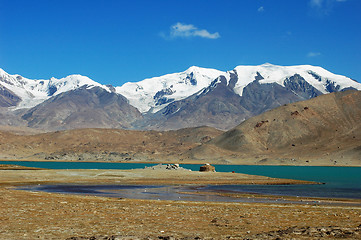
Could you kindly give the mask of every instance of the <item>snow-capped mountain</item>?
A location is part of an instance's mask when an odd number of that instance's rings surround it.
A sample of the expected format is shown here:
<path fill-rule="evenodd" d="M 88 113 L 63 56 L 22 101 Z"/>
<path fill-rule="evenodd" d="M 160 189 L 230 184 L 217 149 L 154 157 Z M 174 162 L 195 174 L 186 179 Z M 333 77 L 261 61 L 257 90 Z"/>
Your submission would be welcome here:
<path fill-rule="evenodd" d="M 238 75 L 238 80 L 234 87 L 234 91 L 241 96 L 244 88 L 245 87 L 256 79 L 257 76 L 260 84 L 275 83 L 285 87 L 289 78 L 297 74 L 302 77 L 305 81 L 323 94 L 342 90 L 350 87 L 361 90 L 361 84 L 345 76 L 334 74 L 320 67 L 308 65 L 286 66 L 280 66 L 267 63 L 259 66 L 237 66 L 234 70 L 230 71 Z"/>
<path fill-rule="evenodd" d="M 118 87 L 100 84 L 84 76 L 74 75 L 59 79 L 53 78 L 49 80 L 31 80 L 18 75 L 11 75 L 0 69 L 0 107 L 13 110 L 19 121 L 27 121 L 27 126 L 39 128 L 54 129 L 72 128 L 73 126 L 134 128 L 139 129 L 173 129 L 206 125 L 222 129 L 228 129 L 251 117 L 285 104 L 309 99 L 323 94 L 351 89 L 361 90 L 361 84 L 345 76 L 334 74 L 320 67 L 308 65 L 288 66 L 280 66 L 267 63 L 256 66 L 239 66 L 227 72 L 193 66 L 183 72 L 164 75 L 143 80 L 139 82 L 130 82 Z M 56 126 L 61 122 L 61 127 Z"/>
<path fill-rule="evenodd" d="M 351 79 L 341 75 L 334 74 L 320 67 L 308 65 L 288 66 L 280 66 L 267 63 L 266 64 L 255 66 L 238 66 L 233 70 L 225 72 L 213 69 L 202 68 L 194 66 L 181 73 L 176 73 L 148 79 L 138 82 L 129 82 L 120 87 L 116 87 L 116 92 L 121 94 L 129 100 L 130 104 L 137 108 L 140 112 L 144 113 L 149 111 L 153 113 L 157 112 L 172 102 L 184 99 L 208 87 L 217 77 L 222 75 L 226 77 L 228 85 L 231 84 L 233 91 L 240 96 L 242 96 L 244 87 L 256 80 L 261 84 L 276 83 L 285 87 L 289 78 L 297 74 L 303 78 L 305 82 L 312 86 L 323 94 L 341 90 L 349 87 L 361 90 L 361 84 Z M 235 74 L 236 78 L 230 83 L 230 75 Z"/>
<path fill-rule="evenodd" d="M 163 76 L 146 79 L 139 82 L 129 82 L 119 87 L 116 87 L 116 92 L 123 95 L 129 100 L 130 104 L 136 107 L 140 112 L 144 113 L 149 111 L 152 112 L 156 112 L 163 108 L 172 102 L 184 99 L 209 86 L 214 79 L 221 75 L 225 75 L 226 73 L 218 70 L 203 68 L 192 66 L 184 72 L 169 74 Z"/>
<path fill-rule="evenodd" d="M 251 117 L 285 104 L 309 99 L 323 94 L 350 89 L 361 90 L 361 84 L 347 77 L 334 74 L 322 68 L 308 65 L 292 66 L 279 66 L 266 63 L 258 66 L 239 66 L 232 70 L 227 72 L 214 71 L 213 69 L 201 69 L 202 74 L 193 73 L 196 69 L 199 73 L 199 68 L 194 67 L 182 73 L 170 75 L 173 78 L 177 77 L 177 88 L 172 84 L 166 85 L 173 80 L 167 80 L 168 74 L 162 77 L 143 80 L 148 84 L 130 83 L 123 85 L 120 89 L 125 96 L 130 96 L 130 104 L 146 113 L 145 118 L 135 124 L 136 128 L 147 129 L 176 129 L 206 125 L 226 130 L 231 128 Z M 189 84 L 190 73 L 195 77 L 193 81 L 195 84 Z M 183 90 L 181 95 L 173 96 L 179 88 Z M 218 75 L 216 78 L 203 76 Z M 199 74 L 202 78 L 196 78 Z M 202 87 L 196 85 L 202 83 Z"/>
<path fill-rule="evenodd" d="M 8 90 L 21 99 L 21 100 L 14 109 L 30 108 L 35 106 L 43 102 L 53 96 L 55 96 L 61 93 L 76 89 L 83 86 L 88 86 L 89 88 L 97 86 L 103 88 L 108 91 L 111 91 L 108 87 L 100 84 L 96 82 L 85 76 L 77 75 L 71 75 L 60 79 L 52 78 L 49 80 L 33 80 L 25 78 L 19 75 L 10 75 L 0 68 L 0 86 Z"/>
<path fill-rule="evenodd" d="M 361 90 L 361 84 L 351 79 L 341 75 L 334 74 L 320 67 L 308 65 L 288 66 L 280 66 L 267 63 L 266 64 L 255 66 L 238 66 L 231 71 L 225 72 L 214 69 L 204 68 L 193 66 L 183 72 L 170 74 L 158 77 L 146 79 L 139 82 L 128 82 L 121 86 L 115 88 L 117 93 L 123 95 L 128 99 L 130 104 L 137 108 L 142 113 L 149 112 L 156 112 L 167 106 L 171 102 L 182 100 L 208 87 L 217 77 L 222 75 L 226 77 L 228 86 L 231 83 L 234 92 L 242 97 L 244 87 L 256 80 L 261 84 L 276 83 L 285 87 L 289 78 L 297 74 L 302 77 L 305 81 L 323 94 L 335 91 L 340 91 L 346 88 L 353 88 Z M 51 97 L 83 86 L 96 87 L 100 87 L 110 92 L 110 87 L 98 83 L 85 76 L 77 75 L 71 75 L 60 79 L 52 78 L 49 80 L 34 80 L 28 79 L 19 75 L 10 75 L 0 68 L 0 85 L 10 91 L 21 99 L 20 103 L 16 106 L 16 109 L 33 107 Z M 237 77 L 230 83 L 230 75 L 234 73 Z"/>

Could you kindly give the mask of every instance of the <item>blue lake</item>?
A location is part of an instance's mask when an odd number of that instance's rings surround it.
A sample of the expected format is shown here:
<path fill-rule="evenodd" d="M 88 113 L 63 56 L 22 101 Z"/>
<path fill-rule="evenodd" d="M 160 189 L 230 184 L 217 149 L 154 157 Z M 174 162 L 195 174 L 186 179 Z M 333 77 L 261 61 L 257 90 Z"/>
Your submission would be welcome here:
<path fill-rule="evenodd" d="M 235 172 L 256 175 L 260 175 L 272 177 L 305 180 L 326 183 L 321 185 L 283 185 L 279 186 L 245 185 L 223 185 L 219 186 L 215 185 L 207 186 L 202 187 L 200 190 L 223 191 L 232 191 L 253 193 L 298 196 L 319 197 L 344 198 L 361 199 L 361 167 L 332 167 L 310 166 L 265 166 L 243 165 L 215 165 L 217 172 Z M 35 167 L 53 169 L 131 169 L 148 167 L 156 164 L 120 163 L 75 162 L 42 162 L 20 161 L 1 161 L 0 164 L 14 164 L 31 167 Z M 194 164 L 181 164 L 182 167 L 198 172 L 200 165 Z"/>

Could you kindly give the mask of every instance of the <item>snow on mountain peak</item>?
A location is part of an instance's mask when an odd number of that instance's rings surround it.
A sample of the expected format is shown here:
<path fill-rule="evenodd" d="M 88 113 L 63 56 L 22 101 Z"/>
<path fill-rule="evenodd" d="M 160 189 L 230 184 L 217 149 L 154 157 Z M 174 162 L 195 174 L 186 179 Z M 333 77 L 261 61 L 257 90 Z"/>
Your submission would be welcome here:
<path fill-rule="evenodd" d="M 322 93 L 337 91 L 350 87 L 361 90 L 361 84 L 351 79 L 341 75 L 334 74 L 326 70 L 321 67 L 308 65 L 284 66 L 274 65 L 269 63 L 265 63 L 261 65 L 251 66 L 243 65 L 235 67 L 232 71 L 225 72 L 214 69 L 192 66 L 182 72 L 169 74 L 158 77 L 148 78 L 138 82 L 129 82 L 119 87 L 115 88 L 115 92 L 122 95 L 128 99 L 129 103 L 138 109 L 141 113 L 150 112 L 157 112 L 172 102 L 184 99 L 207 88 L 216 78 L 222 75 L 226 78 L 228 85 L 230 80 L 231 75 L 235 74 L 237 79 L 232 80 L 232 87 L 234 92 L 242 96 L 243 90 L 250 82 L 257 81 L 261 84 L 276 83 L 285 87 L 285 80 L 297 74 L 307 82 Z M 83 86 L 94 87 L 100 87 L 110 92 L 114 89 L 108 86 L 102 85 L 85 76 L 77 74 L 58 79 L 53 77 L 49 80 L 31 80 L 18 75 L 10 75 L 0 68 L 0 84 L 20 97 L 22 100 L 15 109 L 33 107 L 51 97 Z"/>
<path fill-rule="evenodd" d="M 340 90 L 348 87 L 352 87 L 361 90 L 361 84 L 356 82 L 351 79 L 341 75 L 334 74 L 326 70 L 321 67 L 309 65 L 282 66 L 266 63 L 261 65 L 255 66 L 247 66 L 245 65 L 237 66 L 233 71 L 237 73 L 239 79 L 234 88 L 234 91 L 238 94 L 242 96 L 243 88 L 255 80 L 258 75 L 263 78 L 258 80 L 260 84 L 272 83 L 276 83 L 282 86 L 284 86 L 285 79 L 293 76 L 296 74 L 300 75 L 303 79 L 322 93 L 326 93 L 330 92 L 330 85 L 338 86 Z"/>
<path fill-rule="evenodd" d="M 283 86 L 286 79 L 298 74 L 307 82 L 321 92 L 326 93 L 333 91 L 333 89 L 343 89 L 348 87 L 352 87 L 361 90 L 361 84 L 343 76 L 334 74 L 322 68 L 309 65 L 283 66 L 275 65 L 270 63 L 266 63 L 261 65 L 251 66 L 244 65 L 238 66 L 231 71 L 225 72 L 213 69 L 204 68 L 193 66 L 183 72 L 164 75 L 165 76 L 151 78 L 138 82 L 129 82 L 120 87 L 116 87 L 116 92 L 122 94 L 128 99 L 130 104 L 137 108 L 141 112 L 156 112 L 163 108 L 173 101 L 184 99 L 208 87 L 212 81 L 221 75 L 225 76 L 228 84 L 232 73 L 237 75 L 237 79 L 233 91 L 241 96 L 244 88 L 250 83 L 256 80 L 261 84 L 276 83 Z"/>
<path fill-rule="evenodd" d="M 184 72 L 188 73 L 196 71 L 198 71 L 203 68 L 196 66 L 192 66 L 190 67 Z"/>
<path fill-rule="evenodd" d="M 7 73 L 1 68 L 0 69 L 0 76 L 2 76 Z"/>
<path fill-rule="evenodd" d="M 49 95 L 55 95 L 68 91 L 73 90 L 82 86 L 88 85 L 89 86 L 96 86 L 101 87 L 109 91 L 108 87 L 102 85 L 96 82 L 85 76 L 79 75 L 80 74 L 76 74 L 74 75 L 70 75 L 64 78 L 59 79 L 53 78 L 51 78 L 48 84 L 49 88 L 54 89 L 51 91 L 55 91 Z"/>
<path fill-rule="evenodd" d="M 18 106 L 14 109 L 28 108 L 33 107 L 44 101 L 52 96 L 68 91 L 73 90 L 80 87 L 85 85 L 94 86 L 98 86 L 110 91 L 108 87 L 102 85 L 94 81 L 87 77 L 80 75 L 71 75 L 60 79 L 52 78 L 49 80 L 33 80 L 25 78 L 19 75 L 11 75 L 7 73 L 2 69 L 0 69 L 0 85 L 2 85 L 14 93 L 22 99 Z"/>
<path fill-rule="evenodd" d="M 266 67 L 276 67 L 278 66 L 267 62 L 261 65 L 259 66 Z"/>
<path fill-rule="evenodd" d="M 217 77 L 226 73 L 215 69 L 211 69 L 192 66 L 183 72 L 164 75 L 159 77 L 149 78 L 135 83 L 129 82 L 120 87 L 116 87 L 116 92 L 126 97 L 131 105 L 135 106 L 141 112 L 157 112 L 171 102 L 183 99 L 199 91 L 208 86 Z"/>

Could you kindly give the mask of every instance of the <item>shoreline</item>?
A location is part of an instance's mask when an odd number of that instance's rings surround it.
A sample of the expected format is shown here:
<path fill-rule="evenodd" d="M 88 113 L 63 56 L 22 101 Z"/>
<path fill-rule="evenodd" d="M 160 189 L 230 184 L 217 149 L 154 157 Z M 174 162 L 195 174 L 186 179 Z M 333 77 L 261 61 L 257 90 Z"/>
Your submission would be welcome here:
<path fill-rule="evenodd" d="M 254 184 L 271 185 L 306 184 L 321 184 L 315 182 L 299 180 L 274 178 L 263 176 L 245 174 L 228 172 L 202 172 L 186 170 L 169 170 L 148 168 L 142 169 L 123 170 L 105 169 L 32 169 L 14 170 L 12 165 L 9 170 L 0 170 L 0 185 L 5 186 L 30 185 L 35 184 L 58 184 L 62 183 L 73 184 L 108 184 L 131 185 L 149 185 L 150 182 L 153 185 L 239 185 Z"/>
<path fill-rule="evenodd" d="M 299 196 L 295 196 L 284 194 L 269 194 L 263 193 L 241 192 L 226 190 L 205 190 L 201 188 L 205 185 L 172 185 L 168 186 L 160 185 L 119 185 L 109 184 L 105 185 L 99 184 L 95 185 L 85 184 L 45 184 L 43 185 L 27 185 L 23 187 L 19 186 L 15 186 L 5 187 L 8 189 L 23 191 L 49 193 L 83 196 L 90 196 L 132 200 L 145 200 L 172 201 L 176 202 L 183 201 L 189 202 L 224 203 L 244 203 L 281 204 L 292 205 L 331 206 L 361 207 L 361 199 L 355 198 L 343 198 Z"/>
<path fill-rule="evenodd" d="M 145 188 L 154 186 L 157 187 L 166 187 L 175 188 L 176 186 L 185 188 L 178 192 L 190 195 L 203 195 L 228 197 L 227 201 L 239 198 L 257 199 L 261 198 L 268 199 L 282 199 L 296 203 L 301 203 L 307 201 L 318 201 L 334 203 L 337 202 L 344 204 L 350 203 L 361 204 L 361 200 L 353 198 L 321 197 L 300 196 L 300 197 L 284 194 L 275 194 L 244 192 L 240 192 L 229 190 L 199 190 L 202 186 L 223 185 L 258 185 L 275 186 L 280 185 L 284 186 L 289 185 L 319 185 L 324 183 L 300 180 L 273 178 L 264 176 L 225 172 L 199 172 L 181 168 L 177 170 L 168 170 L 161 166 L 155 167 L 147 167 L 143 169 L 119 170 L 97 169 L 40 169 L 9 165 L 6 171 L 6 165 L 0 165 L 0 187 L 16 189 L 16 187 L 25 186 L 30 189 L 38 185 L 49 186 L 65 185 L 72 186 L 79 186 L 105 188 L 108 186 L 142 186 Z M 137 199 L 145 199 L 143 198 L 134 198 Z"/>
<path fill-rule="evenodd" d="M 0 165 L 3 162 L 45 162 L 49 163 L 53 162 L 57 163 L 61 162 L 68 163 L 110 163 L 108 164 L 114 163 L 137 164 L 175 164 L 177 163 L 182 165 L 186 164 L 187 165 L 202 165 L 207 161 L 203 160 L 199 160 L 165 161 L 159 160 L 154 161 L 136 160 L 114 161 L 90 161 L 68 160 L 55 160 L 33 159 L 0 159 Z M 220 161 L 212 162 L 208 162 L 213 165 L 240 166 L 289 166 L 312 167 L 361 167 L 361 165 L 344 165 L 340 164 L 336 165 L 330 164 L 319 165 L 311 163 L 304 164 L 300 165 L 294 164 L 268 164 L 264 163 L 260 164 L 245 164 L 247 163 L 240 164 L 236 164 L 232 162 L 224 162 Z"/>

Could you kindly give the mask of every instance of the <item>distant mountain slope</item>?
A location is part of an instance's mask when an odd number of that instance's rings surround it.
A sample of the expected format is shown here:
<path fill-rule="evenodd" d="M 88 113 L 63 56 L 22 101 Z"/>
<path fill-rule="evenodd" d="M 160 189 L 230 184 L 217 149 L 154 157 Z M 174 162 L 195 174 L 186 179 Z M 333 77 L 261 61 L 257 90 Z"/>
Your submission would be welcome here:
<path fill-rule="evenodd" d="M 9 111 L 8 108 L 4 107 L 0 107 L 0 122 L 1 120 L 0 126 L 26 126 L 27 124 L 27 122 L 20 117 L 17 113 L 13 111 Z"/>
<path fill-rule="evenodd" d="M 57 95 L 32 108 L 22 115 L 22 119 L 27 121 L 29 127 L 51 130 L 57 130 L 94 127 L 103 128 L 130 128 L 132 122 L 142 117 L 139 111 L 128 103 L 127 99 L 120 95 L 113 92 L 109 92 L 101 87 L 92 87 L 84 86 L 77 89 L 65 92 Z"/>
<path fill-rule="evenodd" d="M 0 107 L 9 107 L 16 106 L 21 100 L 21 98 L 11 91 L 5 87 L 0 85 Z"/>
<path fill-rule="evenodd" d="M 238 164 L 262 164 L 335 165 L 342 163 L 352 165 L 361 165 L 361 92 L 352 90 L 343 92 L 323 95 L 306 101 L 298 102 L 282 106 L 249 119 L 238 126 L 226 132 L 208 143 L 193 149 L 187 156 L 192 159 L 222 160 Z"/>
<path fill-rule="evenodd" d="M 158 129 L 162 130 L 167 129 L 176 129 L 188 127 L 196 127 L 204 125 L 221 129 L 228 129 L 238 124 L 245 119 L 253 115 L 241 105 L 241 97 L 232 91 L 234 90 L 227 85 L 227 81 L 224 76 L 220 76 L 213 81 L 208 87 L 185 99 L 173 102 L 168 105 L 163 109 L 153 114 L 147 115 L 138 127 L 146 129 Z"/>
<path fill-rule="evenodd" d="M 219 130 L 207 127 L 202 127 L 198 128 L 190 128 L 173 131 L 157 132 L 159 131 L 140 131 L 116 129 L 81 129 L 61 131 L 32 135 L 21 136 L 0 130 L 0 159 L 25 159 L 60 160 L 89 161 L 130 161 L 130 162 L 167 160 L 174 163 L 178 160 L 181 153 L 210 140 L 224 132 Z"/>

